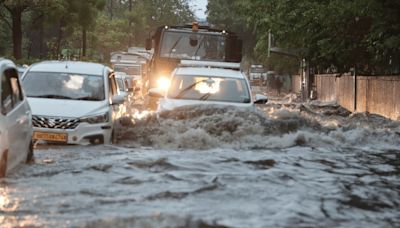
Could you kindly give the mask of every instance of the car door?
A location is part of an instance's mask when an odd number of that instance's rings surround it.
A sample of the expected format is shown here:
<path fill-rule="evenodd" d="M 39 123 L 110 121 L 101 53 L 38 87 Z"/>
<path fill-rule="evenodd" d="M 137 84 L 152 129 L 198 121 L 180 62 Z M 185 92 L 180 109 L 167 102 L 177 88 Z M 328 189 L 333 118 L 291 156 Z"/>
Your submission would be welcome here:
<path fill-rule="evenodd" d="M 23 96 L 17 71 L 13 68 L 8 68 L 2 73 L 1 78 L 2 81 L 1 86 L 1 112 L 5 117 L 6 123 L 5 125 L 7 129 L 9 142 L 8 160 L 7 164 L 8 168 L 12 168 L 22 161 L 25 161 L 31 139 L 30 112 L 29 107 L 26 100 Z"/>

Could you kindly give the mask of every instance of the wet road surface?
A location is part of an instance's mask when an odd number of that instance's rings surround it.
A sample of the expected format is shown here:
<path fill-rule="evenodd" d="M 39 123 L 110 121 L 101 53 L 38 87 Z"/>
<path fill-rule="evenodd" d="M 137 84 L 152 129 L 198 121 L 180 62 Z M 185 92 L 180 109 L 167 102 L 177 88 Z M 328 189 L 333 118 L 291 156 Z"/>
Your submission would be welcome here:
<path fill-rule="evenodd" d="M 295 103 L 283 100 L 273 101 L 253 112 L 217 107 L 182 109 L 172 113 L 142 115 L 133 112 L 132 123 L 119 131 L 120 142 L 115 145 L 77 146 L 39 146 L 35 152 L 35 163 L 23 166 L 7 178 L 0 181 L 0 225 L 6 227 L 24 226 L 78 227 L 290 227 L 400 227 L 400 124 L 377 116 L 364 114 L 351 114 L 335 105 Z"/>

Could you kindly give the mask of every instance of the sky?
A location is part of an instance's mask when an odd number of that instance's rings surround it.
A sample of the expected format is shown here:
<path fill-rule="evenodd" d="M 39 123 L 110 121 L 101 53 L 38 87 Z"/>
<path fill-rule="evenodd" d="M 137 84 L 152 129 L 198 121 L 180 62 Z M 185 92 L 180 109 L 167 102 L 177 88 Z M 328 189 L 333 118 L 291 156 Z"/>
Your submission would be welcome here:
<path fill-rule="evenodd" d="M 205 13 L 208 0 L 191 0 L 191 4 L 192 6 L 196 16 L 201 19 L 206 19 L 206 17 Z"/>

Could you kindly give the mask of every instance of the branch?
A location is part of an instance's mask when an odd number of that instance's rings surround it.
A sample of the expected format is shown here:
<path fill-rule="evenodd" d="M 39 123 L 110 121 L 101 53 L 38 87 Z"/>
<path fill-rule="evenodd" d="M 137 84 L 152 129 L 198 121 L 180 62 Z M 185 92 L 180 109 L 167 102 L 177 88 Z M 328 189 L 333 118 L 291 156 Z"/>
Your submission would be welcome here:
<path fill-rule="evenodd" d="M 1 10 L 0 11 L 0 19 L 4 21 L 7 26 L 11 29 L 12 29 L 11 23 L 8 21 L 6 15 L 5 16 Z M 4 2 L 0 2 L 0 7 L 3 6 L 6 8 L 7 8 L 4 4 Z"/>

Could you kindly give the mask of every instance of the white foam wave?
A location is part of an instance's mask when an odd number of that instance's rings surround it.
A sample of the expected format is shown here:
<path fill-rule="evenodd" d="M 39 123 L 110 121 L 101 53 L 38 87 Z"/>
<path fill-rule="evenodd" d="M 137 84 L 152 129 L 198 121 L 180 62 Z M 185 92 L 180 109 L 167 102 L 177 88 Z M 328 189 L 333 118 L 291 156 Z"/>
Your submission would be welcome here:
<path fill-rule="evenodd" d="M 320 147 L 338 147 L 367 146 L 371 148 L 384 147 L 388 145 L 399 146 L 400 142 L 398 134 L 390 121 L 383 125 L 383 119 L 376 119 L 370 124 L 365 116 L 344 116 L 342 110 L 336 110 L 339 114 L 335 115 L 335 109 L 339 109 L 336 105 L 313 108 L 309 107 L 304 108 L 298 105 L 280 106 L 273 106 L 263 112 L 259 110 L 244 110 L 231 107 L 216 106 L 188 107 L 158 114 L 148 113 L 142 116 L 136 114 L 132 116 L 133 124 L 128 128 L 122 130 L 119 135 L 124 144 L 131 146 L 151 146 L 156 148 L 173 149 L 196 149 L 229 148 L 237 149 L 278 148 L 282 149 L 297 146 Z M 380 127 L 376 130 L 374 123 Z"/>

